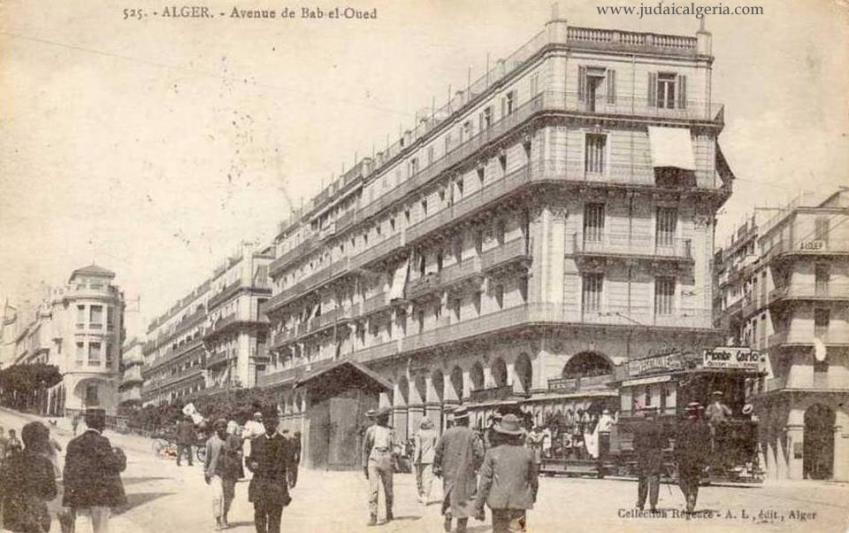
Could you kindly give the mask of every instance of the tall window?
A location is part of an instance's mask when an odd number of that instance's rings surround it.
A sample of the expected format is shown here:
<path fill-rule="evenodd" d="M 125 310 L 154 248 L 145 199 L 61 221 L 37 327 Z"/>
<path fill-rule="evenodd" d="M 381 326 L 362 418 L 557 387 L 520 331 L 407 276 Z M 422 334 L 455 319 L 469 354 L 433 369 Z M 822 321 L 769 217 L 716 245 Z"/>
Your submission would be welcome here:
<path fill-rule="evenodd" d="M 107 329 L 111 331 L 114 327 L 115 308 L 111 307 L 106 307 L 106 311 Z"/>
<path fill-rule="evenodd" d="M 84 328 L 86 320 L 86 313 L 84 305 L 78 305 L 77 308 L 76 318 L 76 322 L 77 328 Z"/>
<path fill-rule="evenodd" d="M 828 296 L 828 288 L 830 276 L 830 269 L 828 264 L 821 263 L 815 265 L 815 296 Z"/>
<path fill-rule="evenodd" d="M 539 73 L 534 73 L 530 79 L 530 92 L 531 96 L 536 96 L 539 91 Z"/>
<path fill-rule="evenodd" d="M 603 240 L 605 213 L 605 207 L 603 203 L 589 203 L 585 205 L 583 226 L 584 230 L 584 241 L 599 242 Z"/>
<path fill-rule="evenodd" d="M 495 298 L 498 308 L 501 309 L 503 308 L 504 300 L 504 290 L 503 285 L 499 284 L 495 286 Z"/>
<path fill-rule="evenodd" d="M 818 338 L 822 338 L 826 337 L 828 331 L 830 319 L 830 313 L 829 309 L 818 308 L 814 310 L 814 335 Z"/>
<path fill-rule="evenodd" d="M 673 245 L 677 227 L 678 213 L 677 208 L 671 207 L 657 207 L 656 241 L 658 246 L 671 246 Z"/>
<path fill-rule="evenodd" d="M 605 172 L 606 142 L 607 136 L 603 134 L 586 134 L 585 151 L 585 171 L 589 173 L 595 173 L 600 174 Z"/>
<path fill-rule="evenodd" d="M 103 325 L 103 307 L 98 305 L 91 305 L 90 308 L 90 328 L 101 328 Z"/>
<path fill-rule="evenodd" d="M 455 320 L 458 321 L 461 319 L 461 299 L 459 298 L 455 298 L 452 303 L 452 307 L 454 315 Z"/>
<path fill-rule="evenodd" d="M 101 345 L 98 341 L 89 343 L 88 360 L 88 365 L 100 365 L 101 357 Z"/>
<path fill-rule="evenodd" d="M 675 290 L 675 279 L 672 277 L 658 277 L 655 281 L 655 315 L 669 315 L 673 313 Z"/>
<path fill-rule="evenodd" d="M 482 131 L 489 128 L 492 122 L 492 110 L 491 105 L 490 107 L 486 107 L 480 115 L 480 130 Z"/>
<path fill-rule="evenodd" d="M 112 344 L 107 342 L 105 345 L 105 357 L 106 367 L 107 367 L 111 368 L 113 360 L 112 353 Z"/>
<path fill-rule="evenodd" d="M 599 273 L 591 273 L 583 275 L 582 304 L 582 308 L 583 312 L 597 312 L 601 311 L 601 307 L 603 286 L 603 274 Z"/>
<path fill-rule="evenodd" d="M 77 366 L 82 366 L 85 361 L 85 346 L 83 342 L 76 342 L 76 360 Z"/>
<path fill-rule="evenodd" d="M 515 91 L 510 91 L 512 92 L 507 93 L 505 97 L 505 115 L 509 115 L 514 111 L 515 107 Z"/>

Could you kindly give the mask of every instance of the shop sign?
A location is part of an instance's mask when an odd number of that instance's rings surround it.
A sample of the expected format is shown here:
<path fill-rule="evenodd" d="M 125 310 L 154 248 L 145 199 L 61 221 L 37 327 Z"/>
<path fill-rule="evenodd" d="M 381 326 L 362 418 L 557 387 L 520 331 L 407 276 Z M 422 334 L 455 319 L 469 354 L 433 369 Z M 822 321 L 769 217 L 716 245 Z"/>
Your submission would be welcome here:
<path fill-rule="evenodd" d="M 562 393 L 575 392 L 578 388 L 578 380 L 575 378 L 557 378 L 548 380 L 548 385 L 549 391 Z"/>
<path fill-rule="evenodd" d="M 716 348 L 705 350 L 703 356 L 703 364 L 704 368 L 738 369 L 758 371 L 762 362 L 762 356 L 759 352 L 755 351 L 750 348 L 740 347 L 716 347 Z"/>
<path fill-rule="evenodd" d="M 681 370 L 683 366 L 681 355 L 677 353 L 669 353 L 650 357 L 628 361 L 627 366 L 629 376 L 635 376 L 648 373 L 664 371 Z"/>

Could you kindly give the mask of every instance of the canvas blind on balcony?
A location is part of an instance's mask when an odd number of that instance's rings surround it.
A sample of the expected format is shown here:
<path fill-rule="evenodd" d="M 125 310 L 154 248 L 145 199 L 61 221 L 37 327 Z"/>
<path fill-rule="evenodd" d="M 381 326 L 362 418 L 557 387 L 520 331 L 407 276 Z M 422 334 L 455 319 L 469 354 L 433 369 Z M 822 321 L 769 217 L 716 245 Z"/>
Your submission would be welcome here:
<path fill-rule="evenodd" d="M 689 128 L 673 128 L 649 126 L 648 130 L 650 143 L 652 164 L 653 167 L 672 167 L 687 170 L 695 170 L 695 165 L 691 134 Z"/>

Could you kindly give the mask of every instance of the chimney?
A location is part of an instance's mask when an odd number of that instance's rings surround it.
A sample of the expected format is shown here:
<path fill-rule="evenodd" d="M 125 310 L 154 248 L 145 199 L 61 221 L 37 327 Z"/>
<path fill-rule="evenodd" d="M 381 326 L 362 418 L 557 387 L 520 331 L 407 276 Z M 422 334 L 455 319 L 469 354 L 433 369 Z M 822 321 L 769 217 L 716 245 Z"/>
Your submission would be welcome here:
<path fill-rule="evenodd" d="M 697 39 L 697 55 L 710 56 L 712 53 L 712 34 L 705 29 L 705 19 L 703 15 L 700 21 L 700 28 L 696 35 Z"/>
<path fill-rule="evenodd" d="M 546 24 L 549 43 L 567 43 L 568 25 L 566 18 L 561 18 L 559 2 L 556 1 L 552 3 L 551 18 Z"/>

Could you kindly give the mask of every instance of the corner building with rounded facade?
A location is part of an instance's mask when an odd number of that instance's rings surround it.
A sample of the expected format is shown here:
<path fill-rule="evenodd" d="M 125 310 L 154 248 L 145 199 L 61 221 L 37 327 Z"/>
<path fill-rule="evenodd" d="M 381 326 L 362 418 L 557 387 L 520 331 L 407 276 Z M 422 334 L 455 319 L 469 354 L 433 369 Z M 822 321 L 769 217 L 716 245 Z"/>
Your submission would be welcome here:
<path fill-rule="evenodd" d="M 615 366 L 633 358 L 676 349 L 698 350 L 719 343 L 711 318 L 714 215 L 730 194 L 733 177 L 716 141 L 723 127 L 723 107 L 711 99 L 711 35 L 703 31 L 692 37 L 572 27 L 564 20 L 551 20 L 536 36 L 441 108 L 420 114 L 417 124 L 388 149 L 360 161 L 280 227 L 269 272 L 274 292 L 264 309 L 271 322 L 270 363 L 257 385 L 280 390 L 285 425 L 303 431 L 307 464 L 333 464 L 326 452 L 327 426 L 357 434 L 364 403 L 342 421 L 316 414 L 319 406 L 302 382 L 343 359 L 365 366 L 390 385 L 379 401 L 393 408 L 393 425 L 400 440 L 413 436 L 423 415 L 444 427 L 444 414 L 462 403 L 472 408 L 479 425 L 493 403 L 517 397 L 539 419 L 589 394 L 615 394 L 606 384 Z M 645 403 L 668 409 L 675 407 L 675 396 L 658 387 L 645 390 Z M 322 460 L 310 460 L 310 450 L 322 449 Z"/>

